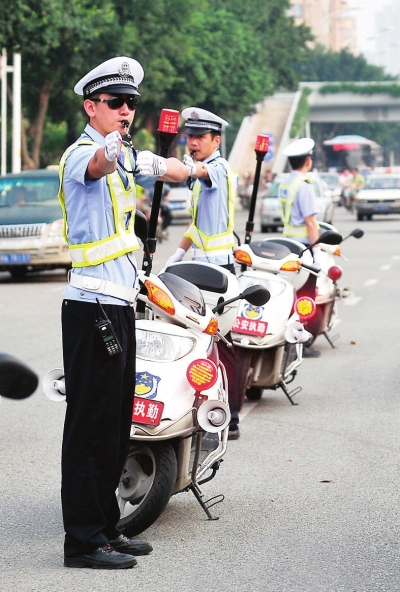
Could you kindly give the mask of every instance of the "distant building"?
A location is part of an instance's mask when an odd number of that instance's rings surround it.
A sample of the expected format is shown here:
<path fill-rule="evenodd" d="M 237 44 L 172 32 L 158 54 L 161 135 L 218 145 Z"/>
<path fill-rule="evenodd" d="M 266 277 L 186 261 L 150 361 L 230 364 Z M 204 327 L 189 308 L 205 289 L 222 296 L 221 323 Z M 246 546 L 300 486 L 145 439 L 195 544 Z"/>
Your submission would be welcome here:
<path fill-rule="evenodd" d="M 324 46 L 328 49 L 339 52 L 343 49 L 346 49 L 358 56 L 356 32 L 356 24 L 355 19 L 351 12 L 352 9 L 346 0 L 291 0 L 291 8 L 288 12 L 289 15 L 294 17 L 296 24 L 304 24 L 310 27 L 316 39 L 316 43 Z"/>

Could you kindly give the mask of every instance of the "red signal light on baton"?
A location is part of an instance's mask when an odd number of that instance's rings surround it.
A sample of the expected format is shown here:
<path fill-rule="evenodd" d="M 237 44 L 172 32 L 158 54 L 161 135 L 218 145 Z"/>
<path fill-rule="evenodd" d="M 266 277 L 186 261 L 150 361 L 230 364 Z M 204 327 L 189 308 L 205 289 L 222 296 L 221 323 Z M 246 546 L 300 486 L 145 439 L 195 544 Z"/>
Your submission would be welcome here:
<path fill-rule="evenodd" d="M 158 131 L 160 132 L 172 134 L 177 134 L 178 130 L 179 116 L 179 111 L 170 109 L 162 109 L 160 117 Z"/>
<path fill-rule="evenodd" d="M 269 148 L 269 143 L 270 139 L 268 135 L 264 134 L 258 134 L 257 137 L 256 141 L 255 150 L 257 152 L 267 153 Z"/>

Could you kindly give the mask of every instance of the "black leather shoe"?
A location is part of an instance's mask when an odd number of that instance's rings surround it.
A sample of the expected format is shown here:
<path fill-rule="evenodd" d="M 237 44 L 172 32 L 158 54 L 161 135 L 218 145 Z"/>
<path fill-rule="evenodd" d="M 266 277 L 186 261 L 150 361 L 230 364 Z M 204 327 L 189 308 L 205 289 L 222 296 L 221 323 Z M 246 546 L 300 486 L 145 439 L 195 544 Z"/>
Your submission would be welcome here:
<path fill-rule="evenodd" d="M 303 347 L 303 354 L 302 354 L 304 358 L 315 358 L 320 356 L 320 351 L 307 347 Z"/>
<path fill-rule="evenodd" d="M 79 554 L 71 557 L 64 557 L 64 567 L 84 568 L 105 569 L 109 570 L 118 569 L 128 569 L 133 567 L 137 564 L 137 560 L 133 557 L 117 552 L 108 544 L 99 547 L 92 552 Z"/>
<path fill-rule="evenodd" d="M 235 440 L 239 439 L 240 435 L 239 427 L 228 431 L 228 440 Z"/>
<path fill-rule="evenodd" d="M 153 548 L 151 544 L 143 540 L 133 540 L 121 534 L 118 538 L 112 541 L 109 541 L 109 543 L 114 549 L 120 553 L 129 555 L 134 556 L 147 555 L 152 552 Z"/>

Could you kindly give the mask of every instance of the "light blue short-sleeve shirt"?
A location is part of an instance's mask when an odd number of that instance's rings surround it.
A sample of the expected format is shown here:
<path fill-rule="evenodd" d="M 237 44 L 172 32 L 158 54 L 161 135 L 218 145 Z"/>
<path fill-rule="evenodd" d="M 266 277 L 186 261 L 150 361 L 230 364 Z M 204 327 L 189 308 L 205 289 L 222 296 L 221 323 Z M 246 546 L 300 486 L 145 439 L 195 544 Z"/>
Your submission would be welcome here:
<path fill-rule="evenodd" d="M 296 194 L 293 204 L 291 215 L 290 224 L 294 226 L 301 226 L 305 225 L 305 218 L 308 216 L 317 214 L 319 210 L 314 188 L 312 183 L 302 182 Z M 293 170 L 290 174 L 288 179 L 284 183 L 288 185 L 295 181 L 299 176 L 306 177 L 308 176 L 298 171 Z M 308 237 L 296 237 L 297 241 L 307 244 L 310 242 Z"/>
<path fill-rule="evenodd" d="M 76 146 L 69 153 L 65 167 L 63 183 L 68 226 L 68 239 L 71 244 L 82 244 L 101 240 L 115 233 L 113 209 L 110 195 L 105 175 L 97 180 L 86 180 L 85 176 L 89 162 L 97 150 L 99 146 L 105 146 L 104 137 L 88 124 L 79 140 L 89 139 L 95 141 L 97 146 L 90 145 Z M 137 283 L 137 262 L 133 252 L 101 264 L 82 268 L 74 268 L 74 273 L 94 277 L 111 281 L 123 286 L 135 287 Z M 128 304 L 126 301 L 76 288 L 69 285 L 64 292 L 65 299 L 93 302 L 97 297 L 102 303 L 122 305 Z M 151 188 L 158 177 L 146 177 L 139 175 L 135 175 L 136 184 Z M 123 166 L 129 171 L 136 165 L 132 154 L 131 162 L 124 162 Z"/>
<path fill-rule="evenodd" d="M 202 162 L 208 170 L 209 180 L 204 179 L 200 179 L 201 189 L 197 213 L 196 225 L 206 236 L 210 236 L 226 232 L 228 228 L 228 178 L 227 169 L 229 166 L 226 160 L 221 158 L 220 151 L 216 150 L 212 155 Z M 219 265 L 225 265 L 233 261 L 233 256 L 226 255 L 201 257 L 196 256 L 194 260 L 207 262 Z"/>

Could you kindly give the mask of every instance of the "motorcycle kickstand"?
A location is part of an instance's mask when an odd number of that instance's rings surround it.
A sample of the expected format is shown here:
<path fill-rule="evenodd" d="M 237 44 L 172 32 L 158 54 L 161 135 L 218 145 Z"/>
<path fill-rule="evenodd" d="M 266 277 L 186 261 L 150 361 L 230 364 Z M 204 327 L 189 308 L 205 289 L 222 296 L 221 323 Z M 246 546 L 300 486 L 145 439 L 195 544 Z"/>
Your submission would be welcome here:
<path fill-rule="evenodd" d="M 281 388 L 292 405 L 297 405 L 299 404 L 293 401 L 293 397 L 299 393 L 302 389 L 302 387 L 297 387 L 291 391 L 288 390 L 287 385 L 282 379 L 279 384 L 280 388 Z"/>
<path fill-rule="evenodd" d="M 336 348 L 335 344 L 334 346 L 334 341 L 336 341 L 339 336 L 338 334 L 331 338 L 329 336 L 325 330 L 323 333 L 322 333 L 327 340 L 329 344 L 330 344 L 332 348 Z"/>
<path fill-rule="evenodd" d="M 200 505 L 206 514 L 209 520 L 218 520 L 219 516 L 216 517 L 211 514 L 210 509 L 213 506 L 224 501 L 225 497 L 222 493 L 209 499 L 205 501 L 203 499 L 203 495 L 200 489 L 197 484 L 192 482 L 189 487 L 195 496 Z"/>

